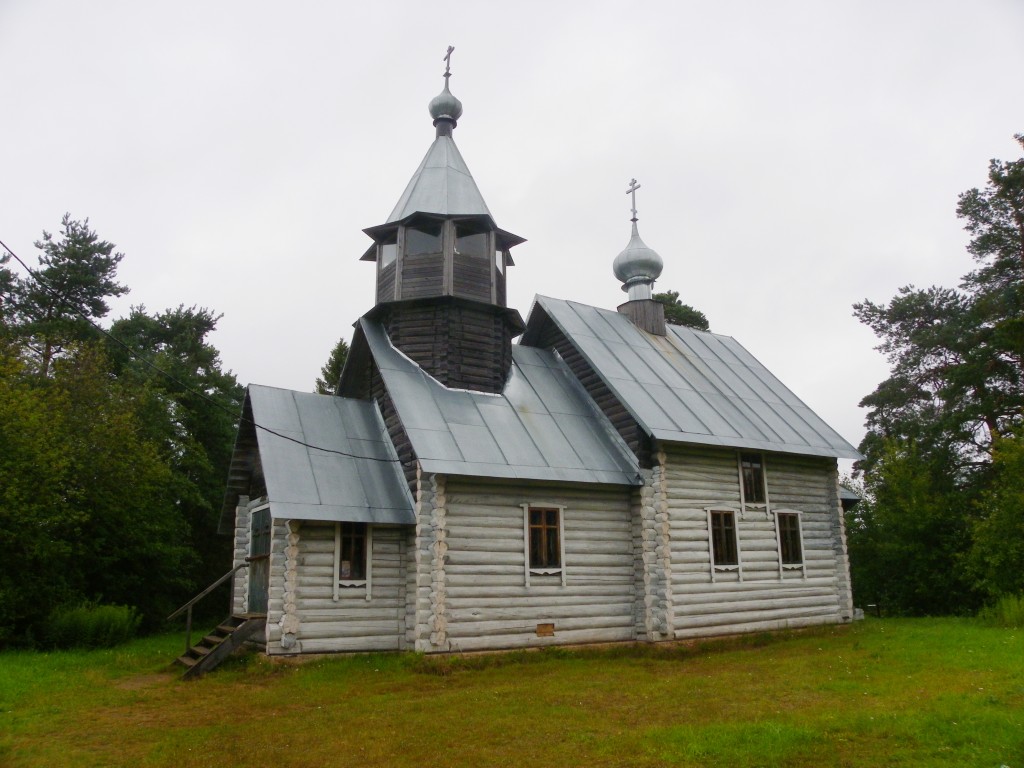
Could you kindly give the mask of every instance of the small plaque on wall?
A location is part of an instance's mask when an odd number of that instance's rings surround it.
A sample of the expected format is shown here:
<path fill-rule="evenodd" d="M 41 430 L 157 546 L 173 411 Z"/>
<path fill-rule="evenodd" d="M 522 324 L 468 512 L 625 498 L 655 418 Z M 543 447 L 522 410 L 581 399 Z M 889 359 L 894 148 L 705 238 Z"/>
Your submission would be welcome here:
<path fill-rule="evenodd" d="M 554 623 L 543 623 L 537 625 L 536 634 L 539 637 L 550 637 L 554 636 Z"/>

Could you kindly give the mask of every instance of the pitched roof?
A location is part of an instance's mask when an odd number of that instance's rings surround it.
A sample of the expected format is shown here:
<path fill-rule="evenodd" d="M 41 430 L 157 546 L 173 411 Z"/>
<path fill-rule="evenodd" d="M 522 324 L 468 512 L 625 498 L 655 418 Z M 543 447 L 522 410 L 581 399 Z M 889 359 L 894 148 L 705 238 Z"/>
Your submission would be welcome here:
<path fill-rule="evenodd" d="M 453 140 L 450 136 L 437 136 L 388 219 L 387 223 L 402 221 L 414 213 L 423 213 L 443 215 L 485 215 L 492 218 L 473 177 Z"/>
<path fill-rule="evenodd" d="M 245 411 L 251 421 L 242 420 L 238 444 L 245 444 L 244 432 L 248 432 L 249 443 L 254 430 L 273 518 L 289 519 L 364 522 L 378 524 L 410 524 L 414 522 L 413 501 L 376 403 L 328 395 L 318 395 L 251 384 L 247 389 Z M 246 486 L 243 478 L 233 470 L 223 513 L 233 515 L 239 492 Z M 232 466 L 243 460 L 236 445 Z M 251 422 L 267 428 L 257 430 Z"/>
<path fill-rule="evenodd" d="M 601 412 L 594 406 L 563 363 L 550 351 L 513 346 L 513 365 L 505 390 L 499 394 L 450 389 L 442 385 L 392 345 L 382 325 L 364 317 L 359 325 L 417 457 L 426 472 L 494 478 L 566 481 L 637 485 L 637 461 Z"/>
<path fill-rule="evenodd" d="M 642 332 L 621 313 L 538 295 L 527 322 L 526 344 L 537 333 L 545 314 L 580 352 L 583 357 L 647 433 L 658 440 L 858 459 L 860 454 L 731 337 L 670 325 L 665 337 Z"/>

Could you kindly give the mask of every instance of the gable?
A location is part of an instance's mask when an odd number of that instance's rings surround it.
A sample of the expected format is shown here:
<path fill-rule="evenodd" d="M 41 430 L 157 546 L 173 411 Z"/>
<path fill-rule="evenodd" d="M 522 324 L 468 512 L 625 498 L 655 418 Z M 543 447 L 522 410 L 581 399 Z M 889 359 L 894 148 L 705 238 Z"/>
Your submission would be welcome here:
<path fill-rule="evenodd" d="M 665 337 L 643 332 L 617 312 L 538 295 L 523 343 L 536 344 L 546 320 L 554 324 L 651 438 L 664 441 L 857 459 L 861 455 L 785 386 L 733 338 L 669 324 Z"/>

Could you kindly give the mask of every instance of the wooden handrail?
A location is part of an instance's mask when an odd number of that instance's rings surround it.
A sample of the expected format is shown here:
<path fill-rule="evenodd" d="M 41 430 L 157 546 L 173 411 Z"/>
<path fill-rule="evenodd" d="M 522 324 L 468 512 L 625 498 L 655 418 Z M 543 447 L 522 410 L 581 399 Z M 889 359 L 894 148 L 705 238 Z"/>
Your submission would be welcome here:
<path fill-rule="evenodd" d="M 219 586 L 229 579 L 233 582 L 235 574 L 241 569 L 249 567 L 249 558 L 246 558 L 246 562 L 241 563 L 233 568 L 177 610 L 168 616 L 168 620 L 173 619 L 184 611 L 187 611 L 186 629 L 186 655 L 191 647 L 192 615 L 192 607 Z M 232 585 L 231 595 L 232 607 L 234 598 L 234 589 Z"/>
<path fill-rule="evenodd" d="M 225 574 L 181 607 L 167 617 L 168 620 L 172 619 L 198 602 L 215 589 L 230 578 L 232 578 L 236 572 L 242 568 L 250 567 L 248 562 L 243 562 Z"/>

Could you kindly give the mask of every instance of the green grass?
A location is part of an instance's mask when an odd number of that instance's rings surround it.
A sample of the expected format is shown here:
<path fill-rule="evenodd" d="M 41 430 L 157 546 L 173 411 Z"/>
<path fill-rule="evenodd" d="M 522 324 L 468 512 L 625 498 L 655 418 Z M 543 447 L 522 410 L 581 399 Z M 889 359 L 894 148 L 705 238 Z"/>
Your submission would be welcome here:
<path fill-rule="evenodd" d="M 0 654 L 0 766 L 203 766 L 237 764 L 287 766 L 731 766 L 1024 766 L 1024 632 L 955 619 L 869 620 L 858 625 L 777 636 L 760 635 L 688 646 L 628 646 L 460 657 L 373 655 L 321 657 L 297 663 L 270 662 L 257 655 L 236 659 L 196 683 L 182 683 L 165 666 L 180 650 L 181 636 L 150 637 L 113 650 Z"/>

